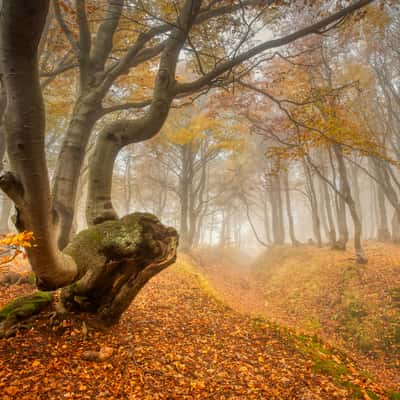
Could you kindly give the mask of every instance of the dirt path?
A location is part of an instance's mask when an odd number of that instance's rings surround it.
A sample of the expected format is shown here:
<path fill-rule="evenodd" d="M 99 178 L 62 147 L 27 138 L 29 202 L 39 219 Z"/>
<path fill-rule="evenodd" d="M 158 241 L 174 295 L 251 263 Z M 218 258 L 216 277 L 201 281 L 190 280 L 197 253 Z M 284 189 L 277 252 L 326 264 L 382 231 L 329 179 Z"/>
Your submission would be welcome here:
<path fill-rule="evenodd" d="M 192 254 L 193 259 L 200 271 L 204 273 L 210 281 L 213 286 L 231 308 L 242 313 L 252 316 L 267 316 L 268 309 L 264 299 L 264 295 L 261 288 L 256 281 L 252 278 L 251 269 L 251 260 L 238 259 L 237 262 L 228 262 L 222 258 L 218 258 L 218 255 L 206 256 L 199 252 Z"/>

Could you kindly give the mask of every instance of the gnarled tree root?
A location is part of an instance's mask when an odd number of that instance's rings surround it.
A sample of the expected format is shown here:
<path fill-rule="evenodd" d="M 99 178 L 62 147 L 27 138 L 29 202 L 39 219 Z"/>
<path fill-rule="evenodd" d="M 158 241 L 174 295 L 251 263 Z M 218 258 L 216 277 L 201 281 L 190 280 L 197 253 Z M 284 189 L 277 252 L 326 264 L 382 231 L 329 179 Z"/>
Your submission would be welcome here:
<path fill-rule="evenodd" d="M 45 308 L 52 303 L 53 299 L 52 293 L 39 291 L 34 294 L 18 298 L 5 305 L 0 311 L 0 337 L 8 337 L 15 333 L 19 326 L 25 322 L 25 320 L 41 312 Z"/>
<path fill-rule="evenodd" d="M 109 326 L 115 324 L 144 285 L 155 275 L 170 265 L 175 262 L 178 243 L 178 234 L 175 229 L 162 225 L 156 216 L 146 213 L 135 213 L 118 220 L 107 221 L 79 233 L 64 251 L 74 259 L 78 266 L 80 273 L 80 277 L 76 282 L 62 290 L 61 300 L 67 310 L 79 310 L 95 314 L 102 325 Z"/>
<path fill-rule="evenodd" d="M 164 226 L 155 216 L 147 213 L 135 213 L 118 220 L 106 221 L 81 232 L 76 236 L 64 252 L 72 257 L 78 266 L 79 275 L 75 282 L 61 290 L 61 303 L 58 308 L 64 307 L 67 311 L 91 313 L 96 318 L 96 327 L 107 327 L 118 322 L 122 314 L 128 307 L 144 285 L 155 275 L 170 265 L 175 262 L 178 243 L 178 234 L 175 229 Z M 0 337 L 12 335 L 26 319 L 38 313 L 52 301 L 52 295 L 48 292 L 38 292 L 32 295 L 19 298 L 6 305 L 0 312 Z"/>

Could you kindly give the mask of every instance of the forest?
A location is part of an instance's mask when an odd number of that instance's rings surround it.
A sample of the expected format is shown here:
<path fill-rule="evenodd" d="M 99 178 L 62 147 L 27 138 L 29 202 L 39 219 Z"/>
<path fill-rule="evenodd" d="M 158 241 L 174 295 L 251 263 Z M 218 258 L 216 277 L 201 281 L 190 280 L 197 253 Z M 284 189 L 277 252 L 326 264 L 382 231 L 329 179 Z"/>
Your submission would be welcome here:
<path fill-rule="evenodd" d="M 0 398 L 5 400 L 68 399 L 272 399 L 329 399 L 400 400 L 400 0 L 0 0 L 0 303 Z"/>

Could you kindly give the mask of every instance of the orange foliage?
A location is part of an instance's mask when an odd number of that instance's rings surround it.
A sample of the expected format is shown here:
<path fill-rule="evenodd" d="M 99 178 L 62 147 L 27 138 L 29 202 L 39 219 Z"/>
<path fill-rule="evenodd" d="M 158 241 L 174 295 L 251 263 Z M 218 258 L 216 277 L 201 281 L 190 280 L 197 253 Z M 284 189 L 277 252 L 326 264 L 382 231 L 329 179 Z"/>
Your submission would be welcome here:
<path fill-rule="evenodd" d="M 29 248 L 33 246 L 34 238 L 33 232 L 24 231 L 19 233 L 2 235 L 2 237 L 0 240 L 0 268 L 14 260 L 19 254 L 23 254 L 23 248 Z"/>

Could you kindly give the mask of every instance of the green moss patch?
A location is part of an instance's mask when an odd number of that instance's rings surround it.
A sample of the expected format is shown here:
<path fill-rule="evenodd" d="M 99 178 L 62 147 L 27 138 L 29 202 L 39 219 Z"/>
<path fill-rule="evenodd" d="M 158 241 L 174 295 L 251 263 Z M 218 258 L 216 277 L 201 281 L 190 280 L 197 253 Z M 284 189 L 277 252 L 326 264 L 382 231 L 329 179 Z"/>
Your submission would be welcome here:
<path fill-rule="evenodd" d="M 43 292 L 39 291 L 31 295 L 18 298 L 5 305 L 0 311 L 0 322 L 6 321 L 11 322 L 27 318 L 39 312 L 49 304 L 52 302 L 53 298 L 52 294 L 49 292 Z"/>

